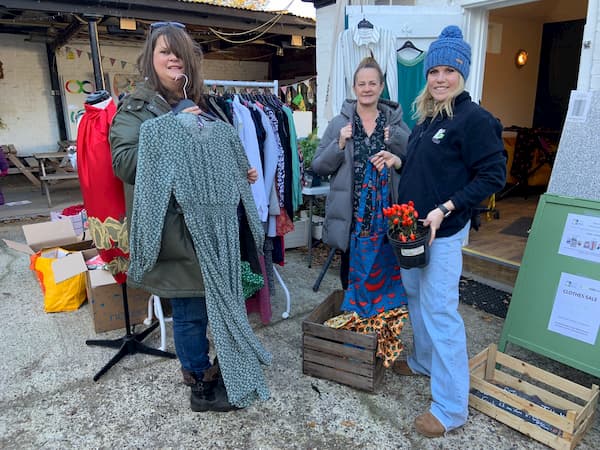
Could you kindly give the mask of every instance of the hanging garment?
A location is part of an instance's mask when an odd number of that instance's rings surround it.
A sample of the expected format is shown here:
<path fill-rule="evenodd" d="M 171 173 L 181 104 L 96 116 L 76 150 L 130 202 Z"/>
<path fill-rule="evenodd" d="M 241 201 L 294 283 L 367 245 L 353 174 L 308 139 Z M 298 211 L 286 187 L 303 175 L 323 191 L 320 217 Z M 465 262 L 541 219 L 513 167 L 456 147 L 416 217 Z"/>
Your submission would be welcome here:
<path fill-rule="evenodd" d="M 332 69 L 332 82 L 331 91 L 333 112 L 337 114 L 341 109 L 344 100 L 356 98 L 352 89 L 354 73 L 361 60 L 372 55 L 382 69 L 386 79 L 386 86 L 391 100 L 398 102 L 398 82 L 395 38 L 390 30 L 374 27 L 370 29 L 360 29 L 355 27 L 341 32 L 336 46 L 334 63 Z"/>
<path fill-rule="evenodd" d="M 77 168 L 83 200 L 87 215 L 90 234 L 103 260 L 107 262 L 106 267 L 120 284 L 125 283 L 129 249 L 127 233 L 125 198 L 122 181 L 114 175 L 112 167 L 112 158 L 108 136 L 111 122 L 116 112 L 116 106 L 111 97 L 109 100 L 94 104 L 84 104 L 85 111 L 78 126 L 77 143 Z"/>
<path fill-rule="evenodd" d="M 232 104 L 234 115 L 234 120 L 233 124 L 237 131 L 251 166 L 257 170 L 258 176 L 256 182 L 251 185 L 251 189 L 260 220 L 265 223 L 268 218 L 268 198 L 265 190 L 265 186 L 262 163 L 260 155 L 256 131 L 254 125 L 250 112 L 246 106 L 242 105 L 238 95 L 235 95 Z"/>
<path fill-rule="evenodd" d="M 291 151 L 290 155 L 291 163 L 291 193 L 292 207 L 294 212 L 298 210 L 303 203 L 302 188 L 300 176 L 300 160 L 298 152 L 298 142 L 294 123 L 292 110 L 286 106 L 280 106 L 287 120 L 289 131 L 289 139 Z"/>
<path fill-rule="evenodd" d="M 140 282 L 144 274 L 152 268 L 159 255 L 164 218 L 172 195 L 180 207 L 193 242 L 204 281 L 207 311 L 218 357 L 230 403 L 239 407 L 247 407 L 257 398 L 264 400 L 270 396 L 260 364 L 270 364 L 272 358 L 253 333 L 246 313 L 241 281 L 238 205 L 242 203 L 258 253 L 262 251 L 264 234 L 246 177 L 249 164 L 234 127 L 219 121 L 207 122 L 200 128 L 194 115 L 168 113 L 154 119 L 147 120 L 141 125 L 130 238 L 131 258 L 129 278 L 133 283 Z"/>
<path fill-rule="evenodd" d="M 383 215 L 383 208 L 389 207 L 388 180 L 388 175 L 385 169 L 379 174 L 372 163 L 368 163 L 363 184 L 363 189 L 357 213 L 355 229 L 351 236 L 349 245 L 350 257 L 348 284 L 340 310 L 357 312 L 361 317 L 370 317 L 407 304 L 407 297 L 401 278 L 401 273 L 392 248 L 387 240 L 387 225 Z M 369 189 L 371 193 L 371 203 L 369 207 L 372 213 L 369 230 L 364 230 L 362 226 Z"/>
<path fill-rule="evenodd" d="M 272 124 L 264 111 L 255 104 L 254 108 L 260 116 L 263 127 L 265 131 L 264 154 L 264 162 L 263 171 L 265 186 L 265 191 L 268 196 L 269 211 L 269 215 L 267 231 L 267 235 L 272 237 L 276 235 L 275 230 L 276 216 L 280 214 L 280 209 L 275 187 L 275 181 L 280 154 L 283 159 L 283 150 L 279 141 L 279 137 L 274 129 Z"/>
<path fill-rule="evenodd" d="M 398 65 L 398 101 L 402 107 L 403 113 L 403 120 L 412 131 L 417 119 L 412 118 L 412 104 L 425 85 L 426 81 L 424 73 L 424 63 L 427 52 L 421 52 L 416 58 L 408 59 L 402 57 L 399 52 L 397 57 Z"/>

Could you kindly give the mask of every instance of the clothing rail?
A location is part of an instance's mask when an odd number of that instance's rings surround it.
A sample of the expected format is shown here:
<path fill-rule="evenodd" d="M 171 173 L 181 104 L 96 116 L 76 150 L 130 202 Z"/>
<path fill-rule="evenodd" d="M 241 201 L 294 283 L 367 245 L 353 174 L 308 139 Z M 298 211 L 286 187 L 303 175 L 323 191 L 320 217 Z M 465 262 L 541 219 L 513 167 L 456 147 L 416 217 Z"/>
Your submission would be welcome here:
<path fill-rule="evenodd" d="M 273 94 L 277 96 L 278 86 L 278 81 L 274 80 L 268 82 L 250 81 L 222 80 L 204 80 L 204 86 L 211 86 L 216 85 L 221 86 L 244 87 L 252 87 L 273 88 Z M 289 318 L 291 307 L 291 300 L 289 291 L 283 280 L 273 264 L 273 270 L 274 274 L 282 288 L 286 297 L 286 309 L 282 314 L 282 318 L 285 319 Z"/>
<path fill-rule="evenodd" d="M 278 80 L 271 81 L 267 82 L 249 81 L 222 80 L 221 80 L 204 80 L 204 86 L 217 85 L 222 86 L 245 87 L 270 87 L 274 89 L 274 93 L 276 96 L 278 89 Z"/>

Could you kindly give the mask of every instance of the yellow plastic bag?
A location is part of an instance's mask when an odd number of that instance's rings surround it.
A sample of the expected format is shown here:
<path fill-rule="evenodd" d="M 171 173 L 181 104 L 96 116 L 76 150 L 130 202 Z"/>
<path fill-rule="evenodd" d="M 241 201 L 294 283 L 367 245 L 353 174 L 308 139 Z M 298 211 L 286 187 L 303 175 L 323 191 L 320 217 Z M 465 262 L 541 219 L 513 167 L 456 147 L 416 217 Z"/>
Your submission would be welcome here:
<path fill-rule="evenodd" d="M 35 272 L 40 283 L 42 291 L 44 294 L 44 308 L 45 312 L 59 312 L 72 311 L 79 308 L 86 298 L 86 286 L 85 273 L 81 273 L 58 283 L 55 283 L 52 266 L 52 262 L 61 257 L 68 255 L 69 251 L 59 248 L 40 251 L 31 256 L 30 261 L 30 269 Z"/>

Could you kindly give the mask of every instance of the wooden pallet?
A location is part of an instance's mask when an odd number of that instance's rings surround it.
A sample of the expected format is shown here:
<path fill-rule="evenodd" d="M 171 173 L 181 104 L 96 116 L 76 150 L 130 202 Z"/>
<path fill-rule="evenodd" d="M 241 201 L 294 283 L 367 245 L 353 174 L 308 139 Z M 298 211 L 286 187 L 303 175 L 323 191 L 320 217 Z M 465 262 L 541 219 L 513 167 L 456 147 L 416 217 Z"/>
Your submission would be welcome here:
<path fill-rule="evenodd" d="M 532 438 L 554 449 L 574 449 L 593 422 L 594 414 L 598 405 L 599 387 L 595 385 L 590 389 L 543 370 L 498 351 L 497 345 L 493 344 L 470 360 L 470 383 L 471 391 L 469 397 L 470 406 L 490 416 Z M 493 403 L 480 397 L 482 393 L 488 398 L 493 397 L 497 402 Z M 522 395 L 517 395 L 502 387 L 518 391 Z M 520 415 L 509 411 L 521 411 Z M 538 398 L 544 405 L 537 403 Z M 544 427 L 540 426 L 540 422 L 544 422 Z"/>
<path fill-rule="evenodd" d="M 331 328 L 323 325 L 326 320 L 339 314 L 344 295 L 343 291 L 339 290 L 334 292 L 326 298 L 324 302 L 317 306 L 303 322 L 303 373 L 309 375 L 334 381 L 369 392 L 375 392 L 381 383 L 384 373 L 382 359 L 376 358 L 377 342 L 377 336 L 373 334 L 362 334 L 351 331 Z"/>

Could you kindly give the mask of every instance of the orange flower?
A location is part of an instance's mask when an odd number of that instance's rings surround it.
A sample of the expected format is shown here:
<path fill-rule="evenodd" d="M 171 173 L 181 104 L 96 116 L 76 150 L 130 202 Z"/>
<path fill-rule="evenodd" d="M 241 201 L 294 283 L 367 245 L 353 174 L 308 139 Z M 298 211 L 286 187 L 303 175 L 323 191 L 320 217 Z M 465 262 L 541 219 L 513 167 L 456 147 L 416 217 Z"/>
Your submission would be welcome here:
<path fill-rule="evenodd" d="M 416 240 L 417 230 L 417 220 L 419 216 L 417 211 L 415 210 L 413 201 L 409 201 L 404 204 L 393 204 L 388 208 L 384 208 L 383 211 L 384 216 L 388 219 L 389 232 L 391 237 L 405 242 L 409 240 L 413 241 Z"/>

